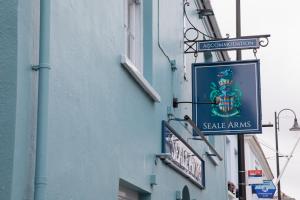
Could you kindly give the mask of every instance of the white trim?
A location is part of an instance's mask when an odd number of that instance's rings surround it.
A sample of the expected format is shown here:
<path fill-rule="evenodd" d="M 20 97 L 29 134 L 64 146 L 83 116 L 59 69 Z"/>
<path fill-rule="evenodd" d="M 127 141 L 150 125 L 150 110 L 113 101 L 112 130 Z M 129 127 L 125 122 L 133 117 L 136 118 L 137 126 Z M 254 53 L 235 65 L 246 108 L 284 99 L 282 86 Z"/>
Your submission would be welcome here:
<path fill-rule="evenodd" d="M 124 16 L 125 48 L 125 54 L 137 68 L 141 73 L 143 73 L 143 69 L 142 65 L 143 61 L 143 16 L 142 1 L 140 0 L 124 0 Z"/>
<path fill-rule="evenodd" d="M 161 98 L 157 91 L 153 88 L 149 82 L 145 79 L 141 73 L 137 68 L 130 60 L 127 56 L 123 55 L 121 57 L 121 62 L 122 66 L 128 70 L 128 71 L 137 82 L 152 99 L 156 102 L 160 102 L 161 100 Z"/>

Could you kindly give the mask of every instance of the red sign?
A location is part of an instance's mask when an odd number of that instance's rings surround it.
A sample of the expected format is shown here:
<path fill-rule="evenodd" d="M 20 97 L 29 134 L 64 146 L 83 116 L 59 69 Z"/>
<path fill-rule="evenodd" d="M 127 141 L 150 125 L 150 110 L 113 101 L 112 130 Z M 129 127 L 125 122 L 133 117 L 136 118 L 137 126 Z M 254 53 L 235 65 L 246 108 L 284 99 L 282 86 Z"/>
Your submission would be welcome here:
<path fill-rule="evenodd" d="M 251 177 L 262 177 L 262 170 L 248 170 L 248 176 Z"/>

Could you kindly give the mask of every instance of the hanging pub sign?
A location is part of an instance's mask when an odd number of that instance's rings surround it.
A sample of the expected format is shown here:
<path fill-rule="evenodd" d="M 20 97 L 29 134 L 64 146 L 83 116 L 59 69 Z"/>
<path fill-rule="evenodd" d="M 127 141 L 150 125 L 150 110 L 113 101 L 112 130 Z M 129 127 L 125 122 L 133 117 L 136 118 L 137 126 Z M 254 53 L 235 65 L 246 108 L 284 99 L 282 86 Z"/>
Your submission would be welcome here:
<path fill-rule="evenodd" d="M 248 61 L 222 62 L 212 63 L 195 63 L 192 67 L 192 83 L 193 103 L 193 119 L 196 123 L 198 127 L 204 134 L 209 135 L 245 134 L 248 133 L 261 133 L 261 106 L 259 60 L 250 60 Z M 215 104 L 197 104 L 197 102 L 209 102 L 215 102 Z"/>
<path fill-rule="evenodd" d="M 162 123 L 162 140 L 163 138 L 162 147 L 162 153 L 166 153 L 171 156 L 165 161 L 168 165 L 187 178 L 199 187 L 203 189 L 205 185 L 205 175 L 204 166 L 205 164 L 203 160 L 200 156 L 182 137 L 164 120 Z"/>

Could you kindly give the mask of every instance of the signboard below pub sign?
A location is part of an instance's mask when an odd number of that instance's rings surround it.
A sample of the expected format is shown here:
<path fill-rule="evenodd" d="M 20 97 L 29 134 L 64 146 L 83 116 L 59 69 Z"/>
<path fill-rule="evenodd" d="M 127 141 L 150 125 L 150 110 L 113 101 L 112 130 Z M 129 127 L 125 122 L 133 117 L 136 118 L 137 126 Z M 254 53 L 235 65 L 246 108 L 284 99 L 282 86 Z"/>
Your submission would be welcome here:
<path fill-rule="evenodd" d="M 204 162 L 200 156 L 193 149 L 167 122 L 163 121 L 162 124 L 163 135 L 162 152 L 170 154 L 169 160 L 176 169 L 178 171 L 183 175 L 188 178 L 192 180 L 198 186 L 202 189 L 204 188 L 205 184 Z"/>
<path fill-rule="evenodd" d="M 272 181 L 273 180 L 264 180 L 262 184 L 253 184 L 252 187 L 252 193 L 255 193 L 259 199 L 260 198 L 273 199 L 273 197 L 276 191 L 276 187 Z"/>
<path fill-rule="evenodd" d="M 237 134 L 254 133 L 261 133 L 261 114 L 260 85 L 259 64 L 259 60 L 252 60 L 248 61 L 228 62 L 206 63 L 197 63 L 192 65 L 192 82 L 193 102 L 217 102 L 214 104 L 193 104 L 193 119 L 196 123 L 198 127 L 204 134 L 209 135 Z"/>
<path fill-rule="evenodd" d="M 248 177 L 247 182 L 249 185 L 256 184 L 262 184 L 263 182 L 263 172 L 262 170 L 254 169 L 252 170 L 248 170 Z"/>

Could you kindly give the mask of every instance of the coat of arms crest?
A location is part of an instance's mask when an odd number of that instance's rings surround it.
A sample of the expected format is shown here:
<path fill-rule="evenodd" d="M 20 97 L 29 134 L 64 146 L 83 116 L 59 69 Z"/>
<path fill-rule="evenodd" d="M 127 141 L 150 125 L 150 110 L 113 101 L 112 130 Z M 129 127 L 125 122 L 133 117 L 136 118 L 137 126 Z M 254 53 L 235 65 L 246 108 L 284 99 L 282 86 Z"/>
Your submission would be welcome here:
<path fill-rule="evenodd" d="M 215 82 L 211 82 L 210 88 L 211 86 L 210 99 L 212 101 L 218 101 L 218 104 L 216 104 L 212 105 L 212 115 L 215 116 L 224 117 L 228 117 L 239 116 L 240 112 L 239 108 L 241 105 L 241 101 L 242 93 L 238 86 L 233 84 L 233 80 L 232 79 L 233 73 L 232 69 L 229 68 L 222 71 L 217 74 L 217 76 L 219 79 L 217 85 Z"/>

